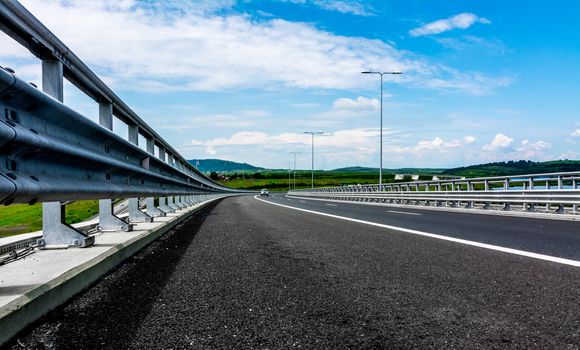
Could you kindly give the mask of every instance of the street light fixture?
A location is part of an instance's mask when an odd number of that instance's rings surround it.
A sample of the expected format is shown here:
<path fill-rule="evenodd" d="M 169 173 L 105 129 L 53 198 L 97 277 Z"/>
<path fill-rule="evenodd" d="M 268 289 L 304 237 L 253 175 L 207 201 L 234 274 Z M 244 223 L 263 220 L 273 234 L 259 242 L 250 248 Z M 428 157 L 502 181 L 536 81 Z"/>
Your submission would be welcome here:
<path fill-rule="evenodd" d="M 293 154 L 294 158 L 294 165 L 293 174 L 294 172 L 293 181 L 293 188 L 295 191 L 296 187 L 296 156 L 297 154 L 301 154 L 303 152 L 289 152 L 289 154 Z"/>
<path fill-rule="evenodd" d="M 305 134 L 310 134 L 312 137 L 312 169 L 311 173 L 312 183 L 311 187 L 313 190 L 314 186 L 314 136 L 317 135 L 321 135 L 325 132 L 317 131 L 306 131 L 302 133 Z"/>
<path fill-rule="evenodd" d="M 382 190 L 382 175 L 383 163 L 382 165 L 383 159 L 383 75 L 399 75 L 404 74 L 400 71 L 384 72 L 372 71 L 364 71 L 360 73 L 365 74 L 376 74 L 380 75 L 380 155 L 379 178 L 379 190 L 383 191 Z"/>

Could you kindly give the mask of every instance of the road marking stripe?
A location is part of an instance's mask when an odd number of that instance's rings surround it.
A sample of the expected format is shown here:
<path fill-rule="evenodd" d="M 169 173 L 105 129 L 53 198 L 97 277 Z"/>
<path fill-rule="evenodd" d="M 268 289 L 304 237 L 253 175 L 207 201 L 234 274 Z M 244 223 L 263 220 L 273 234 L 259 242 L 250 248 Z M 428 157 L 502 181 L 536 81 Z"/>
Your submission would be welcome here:
<path fill-rule="evenodd" d="M 337 205 L 335 204 L 329 204 L 327 203 L 324 205 L 329 206 L 337 207 Z"/>
<path fill-rule="evenodd" d="M 413 215 L 421 216 L 423 214 L 410 212 L 397 211 L 391 210 L 387 210 L 387 212 L 392 213 L 400 214 Z"/>
<path fill-rule="evenodd" d="M 261 199 L 256 196 L 254 198 L 263 202 L 274 205 L 318 215 L 369 225 L 388 229 L 416 235 L 453 242 L 466 245 L 512 254 L 541 260 L 548 261 L 571 266 L 580 267 L 580 261 L 562 258 L 525 251 L 488 244 L 456 238 L 409 229 L 361 220 L 330 214 L 304 209 L 267 201 Z"/>
<path fill-rule="evenodd" d="M 307 202 L 303 200 L 301 200 L 298 202 L 305 203 Z"/>

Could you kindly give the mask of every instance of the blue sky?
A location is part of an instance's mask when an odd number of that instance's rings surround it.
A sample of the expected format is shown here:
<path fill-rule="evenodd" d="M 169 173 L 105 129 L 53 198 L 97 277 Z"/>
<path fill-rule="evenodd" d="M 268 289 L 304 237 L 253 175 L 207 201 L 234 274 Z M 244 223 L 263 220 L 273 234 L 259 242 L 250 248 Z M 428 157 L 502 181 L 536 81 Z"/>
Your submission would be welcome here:
<path fill-rule="evenodd" d="M 580 1 L 450 1 L 408 0 L 404 1 L 300 0 L 102 1 L 26 0 L 21 2 L 52 30 L 160 134 L 187 158 L 221 158 L 272 168 L 286 168 L 291 158 L 290 151 L 299 151 L 297 168 L 310 167 L 310 137 L 301 133 L 310 129 L 327 133 L 316 140 L 317 168 L 329 169 L 347 166 L 378 166 L 379 142 L 379 77 L 359 74 L 361 70 L 403 70 L 403 76 L 388 76 L 384 85 L 384 167 L 451 167 L 494 161 L 526 159 L 534 160 L 579 159 L 580 131 L 580 23 L 576 18 L 580 10 Z M 39 82 L 40 63 L 5 37 L 0 37 L 0 65 L 13 67 L 23 79 Z M 97 105 L 67 84 L 64 100 L 90 118 L 96 119 Z M 125 134 L 123 124 L 116 123 L 116 133 Z"/>

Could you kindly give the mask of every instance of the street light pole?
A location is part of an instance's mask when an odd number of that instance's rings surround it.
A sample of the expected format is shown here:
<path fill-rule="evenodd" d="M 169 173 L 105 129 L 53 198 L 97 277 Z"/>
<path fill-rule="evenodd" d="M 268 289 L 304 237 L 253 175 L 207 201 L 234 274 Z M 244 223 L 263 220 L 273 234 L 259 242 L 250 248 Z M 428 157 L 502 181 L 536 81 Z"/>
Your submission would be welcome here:
<path fill-rule="evenodd" d="M 293 154 L 294 158 L 293 178 L 293 188 L 295 191 L 296 187 L 296 155 L 301 153 L 303 152 L 290 152 L 288 153 Z"/>
<path fill-rule="evenodd" d="M 288 166 L 289 182 L 288 180 L 289 192 L 291 189 L 291 162 L 288 162 Z"/>
<path fill-rule="evenodd" d="M 306 131 L 302 133 L 305 134 L 310 134 L 312 137 L 312 163 L 311 178 L 312 183 L 311 187 L 313 190 L 314 186 L 314 136 L 317 135 L 321 135 L 324 133 L 319 131 L 318 132 L 312 131 Z"/>
<path fill-rule="evenodd" d="M 364 71 L 360 73 L 365 74 L 376 74 L 380 75 L 380 154 L 379 177 L 379 190 L 382 191 L 382 185 L 383 181 L 382 180 L 383 158 L 383 75 L 387 74 L 392 75 L 401 75 L 402 73 L 401 71 L 385 72 L 372 71 Z"/>

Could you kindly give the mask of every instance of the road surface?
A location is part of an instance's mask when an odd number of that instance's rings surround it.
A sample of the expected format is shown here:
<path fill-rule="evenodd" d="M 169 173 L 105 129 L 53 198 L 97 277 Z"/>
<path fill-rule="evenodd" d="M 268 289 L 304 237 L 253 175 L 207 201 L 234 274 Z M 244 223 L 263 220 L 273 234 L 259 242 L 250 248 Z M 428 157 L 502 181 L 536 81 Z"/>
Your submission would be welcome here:
<path fill-rule="evenodd" d="M 7 348 L 88 349 L 280 349 L 285 348 L 334 349 L 353 348 L 388 349 L 578 349 L 580 344 L 580 268 L 554 262 L 399 231 L 290 209 L 245 196 L 225 199 L 197 214 L 128 261 L 83 294 L 44 318 L 20 336 Z M 415 212 L 407 209 L 381 207 L 379 215 L 372 215 L 368 219 L 443 233 L 476 239 L 487 223 L 490 228 L 481 239 L 497 245 L 500 234 L 519 237 L 502 241 L 522 249 L 527 247 L 575 260 L 579 249 L 573 233 L 579 234 L 578 224 L 489 216 L 461 220 L 454 213 L 404 214 L 386 211 Z M 321 203 L 314 204 L 273 195 L 269 201 L 316 206 L 321 210 L 350 210 Z M 554 225 L 544 231 L 549 238 L 526 237 L 529 226 Z M 376 210 L 366 206 L 358 206 L 361 211 Z M 566 244 L 552 243 L 564 239 Z M 545 248 L 541 242 L 552 242 Z"/>

